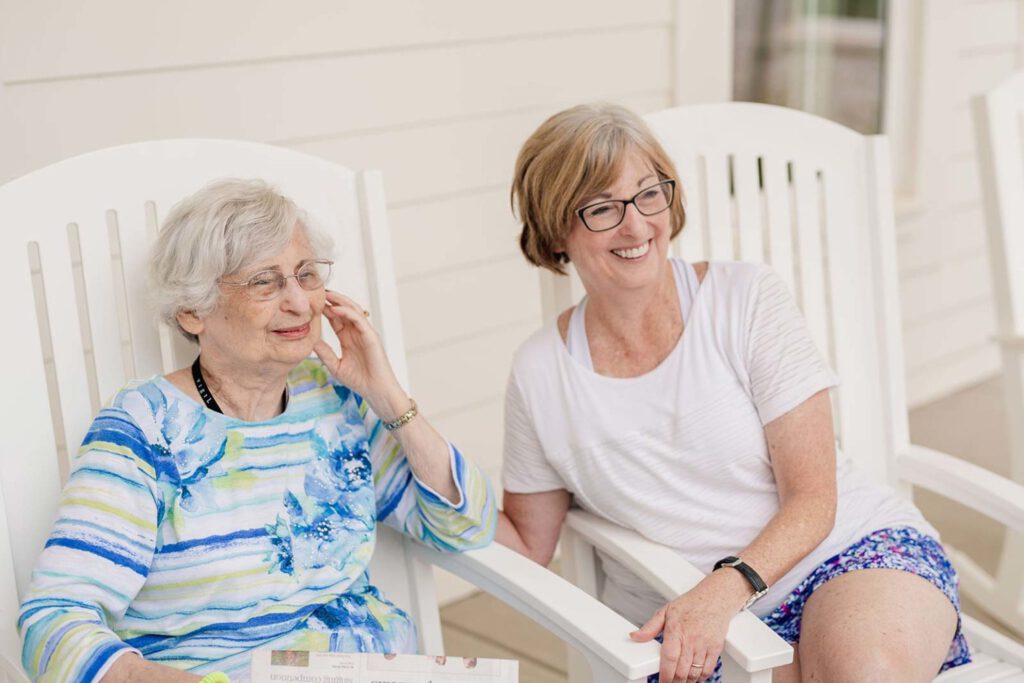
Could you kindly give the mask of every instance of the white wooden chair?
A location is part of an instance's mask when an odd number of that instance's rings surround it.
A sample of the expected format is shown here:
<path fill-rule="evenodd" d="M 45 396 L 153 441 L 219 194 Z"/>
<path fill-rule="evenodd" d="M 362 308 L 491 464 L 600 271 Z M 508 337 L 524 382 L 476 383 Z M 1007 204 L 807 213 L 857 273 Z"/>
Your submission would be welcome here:
<path fill-rule="evenodd" d="M 1019 72 L 972 102 L 979 167 L 983 192 L 993 284 L 997 313 L 997 334 L 1002 353 L 1004 386 L 1009 428 L 1012 479 L 1024 484 L 1024 137 L 1021 132 L 1024 121 L 1024 72 Z M 1007 532 L 998 568 L 994 577 L 969 560 L 963 564 L 961 587 L 987 610 L 1024 635 L 1024 535 Z"/>
<path fill-rule="evenodd" d="M 864 136 L 822 118 L 775 106 L 741 103 L 682 106 L 645 117 L 676 164 L 687 205 L 688 223 L 674 247 L 686 260 L 741 260 L 770 263 L 789 285 L 805 315 L 813 337 L 843 380 L 833 397 L 838 442 L 869 476 L 909 496 L 912 485 L 927 488 L 982 512 L 1017 531 L 1024 531 L 1024 487 L 943 453 L 909 444 L 905 394 L 894 229 L 887 142 L 880 136 Z M 674 552 L 577 509 L 569 514 L 562 540 L 567 576 L 594 595 L 601 578 L 594 547 L 612 555 L 668 599 L 697 583 L 702 575 Z M 770 682 L 770 669 L 788 661 L 773 643 L 770 632 L 752 614 L 742 613 L 731 624 L 724 657 L 725 681 Z M 978 662 L 941 675 L 939 681 L 1001 680 L 984 676 L 1005 671 L 1023 677 L 1024 647 L 965 616 L 964 627 Z M 580 297 L 579 281 L 563 278 L 546 284 L 546 313 L 552 315 Z M 572 681 L 582 680 L 579 667 L 572 669 Z"/>
<path fill-rule="evenodd" d="M 216 177 L 263 177 L 291 197 L 336 238 L 336 265 L 333 285 L 367 305 L 381 332 L 399 378 L 407 378 L 381 177 L 377 172 L 358 173 L 295 151 L 244 142 L 200 140 L 176 140 L 129 145 L 87 154 L 48 167 L 0 187 L 0 270 L 10 303 L 5 316 L 10 325 L 0 358 L 5 391 L 0 392 L 0 424 L 7 443 L 0 456 L 0 680 L 21 681 L 20 646 L 14 627 L 20 597 L 28 585 L 31 568 L 48 535 L 68 463 L 96 411 L 129 379 L 164 372 L 190 362 L 194 352 L 177 334 L 156 326 L 144 283 L 145 256 L 161 215 L 170 205 Z M 579 589 L 515 553 L 497 545 L 459 556 L 440 554 L 382 528 L 371 569 L 376 584 L 417 620 L 422 652 L 444 652 L 431 566 L 438 565 L 468 580 L 522 612 L 585 655 L 595 672 L 594 681 L 641 681 L 657 669 L 658 646 L 631 643 L 626 635 L 632 626 Z"/>

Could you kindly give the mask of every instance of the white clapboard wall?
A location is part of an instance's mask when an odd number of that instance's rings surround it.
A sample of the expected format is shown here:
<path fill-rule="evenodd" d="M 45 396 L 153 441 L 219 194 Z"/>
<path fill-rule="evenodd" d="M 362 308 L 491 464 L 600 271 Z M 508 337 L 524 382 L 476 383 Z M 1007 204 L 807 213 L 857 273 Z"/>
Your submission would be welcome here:
<path fill-rule="evenodd" d="M 888 126 L 893 135 L 897 191 L 897 230 L 909 402 L 918 405 L 998 373 L 999 356 L 993 340 L 995 318 L 973 129 L 969 117 L 969 98 L 990 88 L 1022 65 L 1023 0 L 897 0 L 892 3 L 890 82 L 885 95 L 890 103 Z"/>
<path fill-rule="evenodd" d="M 333 0 L 282 3 L 266 0 L 178 1 L 98 0 L 88 3 L 0 0 L 0 183 L 71 155 L 118 144 L 167 137 L 225 137 L 284 145 L 356 168 L 378 168 L 384 172 L 412 392 L 439 429 L 499 480 L 504 383 L 514 348 L 541 323 L 539 274 L 521 258 L 508 192 L 515 156 L 526 136 L 547 116 L 566 106 L 590 100 L 615 100 L 643 113 L 684 102 L 727 99 L 731 90 L 731 4 L 713 0 L 659 0 L 637 5 L 608 0 L 486 2 L 459 0 L 356 2 Z M 442 600 L 460 593 L 454 583 L 441 582 Z"/>

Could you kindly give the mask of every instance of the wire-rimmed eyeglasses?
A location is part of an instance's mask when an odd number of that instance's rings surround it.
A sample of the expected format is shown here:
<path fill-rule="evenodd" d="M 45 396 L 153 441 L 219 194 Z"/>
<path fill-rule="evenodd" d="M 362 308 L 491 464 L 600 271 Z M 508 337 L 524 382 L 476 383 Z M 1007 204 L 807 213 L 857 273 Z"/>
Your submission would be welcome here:
<path fill-rule="evenodd" d="M 253 301 L 267 301 L 277 298 L 284 289 L 289 278 L 295 278 L 300 287 L 305 290 L 312 291 L 324 287 L 330 276 L 333 261 L 325 259 L 303 261 L 293 275 L 285 275 L 281 272 L 276 270 L 267 270 L 258 272 L 243 282 L 234 282 L 219 280 L 219 284 L 243 288 L 246 293 Z"/>

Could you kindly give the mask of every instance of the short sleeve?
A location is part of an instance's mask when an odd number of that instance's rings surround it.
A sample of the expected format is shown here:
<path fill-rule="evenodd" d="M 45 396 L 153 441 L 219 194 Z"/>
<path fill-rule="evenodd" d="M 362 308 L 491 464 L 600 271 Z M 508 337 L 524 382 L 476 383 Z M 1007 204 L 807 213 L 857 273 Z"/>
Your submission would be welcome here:
<path fill-rule="evenodd" d="M 502 474 L 502 483 L 504 490 L 513 493 L 535 493 L 563 489 L 567 488 L 564 482 L 545 456 L 543 448 L 539 440 L 523 395 L 513 371 L 509 378 L 506 390 Z"/>
<path fill-rule="evenodd" d="M 765 425 L 793 409 L 819 391 L 836 386 L 838 380 L 813 342 L 802 314 L 784 282 L 771 269 L 764 269 L 756 280 L 751 292 L 746 340 L 746 357 L 750 392 L 761 422 Z"/>

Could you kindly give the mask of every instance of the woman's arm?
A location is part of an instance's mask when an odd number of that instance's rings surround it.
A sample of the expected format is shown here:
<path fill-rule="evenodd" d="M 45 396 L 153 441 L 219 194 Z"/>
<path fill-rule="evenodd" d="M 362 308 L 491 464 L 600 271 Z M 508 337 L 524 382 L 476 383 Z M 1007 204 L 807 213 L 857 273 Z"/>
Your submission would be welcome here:
<path fill-rule="evenodd" d="M 338 338 L 342 353 L 339 358 L 324 341 L 319 341 L 313 349 L 335 378 L 361 395 L 375 415 L 383 421 L 393 421 L 412 408 L 411 400 L 397 380 L 384 351 L 382 343 L 362 308 L 349 298 L 335 292 L 327 291 L 327 302 L 323 313 Z M 452 474 L 451 453 L 448 442 L 430 425 L 423 415 L 418 414 L 410 421 L 390 434 L 399 444 L 416 478 L 438 494 L 457 506 L 461 504 L 459 489 Z"/>
<path fill-rule="evenodd" d="M 492 540 L 496 526 L 497 508 L 490 482 L 477 465 L 466 459 L 419 414 L 392 431 L 385 430 L 383 423 L 394 421 L 412 408 L 412 402 L 395 377 L 380 340 L 363 310 L 350 299 L 335 292 L 328 292 L 324 314 L 338 338 L 342 352 L 340 357 L 322 340 L 313 349 L 334 377 L 361 397 L 356 407 L 367 431 L 380 519 L 425 543 L 443 550 L 466 550 L 486 545 Z"/>
<path fill-rule="evenodd" d="M 545 566 L 550 562 L 559 538 L 560 531 L 572 499 L 571 494 L 564 489 L 551 491 L 523 494 L 504 492 L 503 511 L 499 513 L 497 534 L 495 540 L 540 564 Z"/>
<path fill-rule="evenodd" d="M 783 576 L 827 537 L 834 524 L 837 496 L 835 450 L 829 390 L 822 390 L 764 427 L 780 502 L 780 508 L 757 537 L 746 548 L 738 549 L 738 555 L 770 585 Z M 632 636 L 637 640 L 646 641 L 663 632 L 662 680 L 674 680 L 673 675 L 685 678 L 691 666 L 702 666 L 701 680 L 710 675 L 721 652 L 729 622 L 754 592 L 749 583 L 736 569 L 723 568 L 710 574 L 689 592 L 664 606 Z"/>
<path fill-rule="evenodd" d="M 65 485 L 54 525 L 33 572 L 32 580 L 20 609 L 18 626 L 23 642 L 23 666 L 33 680 L 90 680 L 112 660 L 132 649 L 109 627 L 127 611 L 146 579 L 156 545 L 156 531 L 162 500 L 156 481 L 153 458 L 148 441 L 130 414 L 119 406 L 124 397 L 119 394 L 114 407 L 103 409 L 93 422 L 74 461 L 74 469 Z"/>
<path fill-rule="evenodd" d="M 766 425 L 765 432 L 780 501 L 780 509 L 758 536 L 740 554 L 744 561 L 758 572 L 770 586 L 777 581 L 824 540 L 834 527 L 837 500 L 836 458 L 831 406 L 828 390 L 822 390 L 789 412 Z M 728 572 L 739 574 L 735 569 Z"/>

